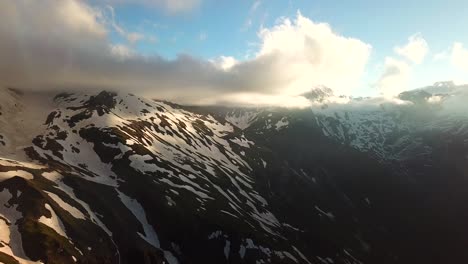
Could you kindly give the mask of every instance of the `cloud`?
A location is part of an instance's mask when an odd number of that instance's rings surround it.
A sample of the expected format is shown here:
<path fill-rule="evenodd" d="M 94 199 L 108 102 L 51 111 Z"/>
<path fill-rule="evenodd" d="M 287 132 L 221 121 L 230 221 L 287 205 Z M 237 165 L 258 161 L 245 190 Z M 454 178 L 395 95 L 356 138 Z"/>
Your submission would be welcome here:
<path fill-rule="evenodd" d="M 375 85 L 378 89 L 381 95 L 388 99 L 394 98 L 404 91 L 408 89 L 409 82 L 412 74 L 413 67 L 422 63 L 429 51 L 429 46 L 420 33 L 412 35 L 408 39 L 408 43 L 404 46 L 396 46 L 393 51 L 407 60 L 407 61 L 402 60 L 391 57 L 386 57 L 385 60 L 382 73 Z M 442 59 L 443 54 L 437 54 L 434 60 L 438 60 Z"/>
<path fill-rule="evenodd" d="M 111 53 L 115 56 L 122 59 L 122 60 L 130 58 L 136 56 L 136 52 L 127 46 L 121 44 L 117 44 L 115 45 L 111 45 L 110 48 Z"/>
<path fill-rule="evenodd" d="M 146 37 L 142 34 L 137 32 L 129 32 L 122 27 L 116 22 L 115 15 L 115 11 L 113 7 L 107 4 L 106 8 L 109 12 L 110 13 L 109 17 L 103 16 L 105 18 L 104 21 L 106 24 L 110 25 L 111 28 L 121 36 L 126 39 L 129 43 L 133 45 L 139 41 L 146 39 L 144 38 Z M 105 12 L 102 13 L 105 14 Z"/>
<path fill-rule="evenodd" d="M 352 88 L 358 84 L 367 62 L 371 47 L 359 40 L 342 36 L 332 31 L 328 24 L 314 22 L 299 14 L 294 20 L 284 19 L 272 28 L 263 28 L 259 33 L 259 48 L 256 54 L 250 59 L 240 61 L 228 56 L 210 61 L 187 55 L 180 55 L 172 61 L 158 56 L 146 57 L 126 45 L 111 43 L 108 36 L 111 26 L 107 23 L 102 11 L 91 6 L 86 2 L 74 0 L 6 0 L 0 2 L 0 74 L 0 85 L 29 89 L 105 89 L 126 91 L 152 97 L 175 101 L 180 103 L 199 104 L 210 102 L 220 102 L 227 99 L 243 104 L 258 102 L 265 104 L 282 104 L 280 99 L 300 105 L 304 102 L 299 95 L 319 84 L 334 87 L 346 87 L 335 91 L 342 93 L 350 93 Z"/>
<path fill-rule="evenodd" d="M 409 37 L 408 42 L 405 46 L 402 47 L 398 46 L 394 48 L 394 51 L 398 54 L 404 57 L 412 62 L 416 64 L 421 64 L 428 53 L 429 51 L 429 46 L 428 44 L 423 37 L 419 34 L 415 34 L 415 35 Z"/>
<path fill-rule="evenodd" d="M 148 7 L 160 9 L 171 15 L 190 12 L 196 8 L 201 4 L 201 0 L 96 0 L 96 2 L 101 2 L 115 4 L 130 4 L 143 5 Z"/>
<path fill-rule="evenodd" d="M 456 42 L 454 44 L 452 48 L 451 57 L 451 61 L 454 66 L 459 69 L 467 73 L 468 73 L 468 50 L 464 48 L 462 43 Z"/>
<path fill-rule="evenodd" d="M 247 31 L 252 27 L 253 23 L 252 18 L 247 18 L 244 23 L 245 24 L 241 27 L 240 31 Z"/>
<path fill-rule="evenodd" d="M 251 14 L 252 13 L 256 11 L 259 7 L 261 5 L 262 1 L 258 0 L 255 0 L 250 9 Z"/>
<path fill-rule="evenodd" d="M 49 22 L 51 27 L 55 23 L 64 23 L 64 26 L 75 32 L 87 32 L 91 34 L 102 36 L 107 31 L 99 22 L 103 17 L 101 12 L 86 5 L 83 5 L 76 1 L 70 1 L 66 0 L 61 2 L 56 3 L 56 17 L 42 19 L 42 16 L 46 16 L 47 12 L 43 15 L 33 14 L 32 13 L 47 10 L 43 7 L 37 6 L 37 4 L 29 1 L 18 1 L 17 5 L 22 9 L 29 9 L 27 12 L 33 12 L 29 15 L 31 15 L 26 22 L 33 23 L 38 22 L 40 26 Z M 14 5 L 9 1 L 5 1 L 6 8 L 11 9 L 13 15 L 23 15 L 15 10 L 14 9 Z M 32 9 L 33 4 L 38 9 Z M 29 8 L 28 5 L 32 5 Z M 22 17 L 16 17 L 17 19 Z"/>
<path fill-rule="evenodd" d="M 228 94 L 213 98 L 208 97 L 199 102 L 200 104 L 217 105 L 232 106 L 253 107 L 268 107 L 272 106 L 294 108 L 302 108 L 306 107 L 311 106 L 311 101 L 302 96 L 278 95 L 269 95 L 258 93 L 237 93 L 233 94 Z"/>
<path fill-rule="evenodd" d="M 198 39 L 200 41 L 205 41 L 207 38 L 207 34 L 205 32 L 201 32 L 200 34 L 199 32 Z"/>
<path fill-rule="evenodd" d="M 435 55 L 434 53 L 433 60 L 436 61 L 442 61 L 450 58 L 450 56 L 451 50 L 449 49 L 450 50 L 446 50 L 436 53 Z"/>
<path fill-rule="evenodd" d="M 330 25 L 323 23 L 316 23 L 298 13 L 295 20 L 283 19 L 275 26 L 271 28 L 264 28 L 258 33 L 261 41 L 260 49 L 252 63 L 257 64 L 260 75 L 264 74 L 263 78 L 274 81 L 274 83 L 264 83 L 272 85 L 269 90 L 286 92 L 297 95 L 306 92 L 316 85 L 323 85 L 333 88 L 336 93 L 349 94 L 359 85 L 371 52 L 371 46 L 357 39 L 342 36 L 332 31 Z"/>
<path fill-rule="evenodd" d="M 239 62 L 233 57 L 229 56 L 221 56 L 214 60 L 213 59 L 213 63 L 217 66 L 225 71 L 227 71 L 229 70 Z"/>
<path fill-rule="evenodd" d="M 134 32 L 128 33 L 126 37 L 128 41 L 132 44 L 134 44 L 139 41 L 145 39 L 144 35 L 143 35 L 140 33 Z"/>
<path fill-rule="evenodd" d="M 247 31 L 251 28 L 253 24 L 254 16 L 256 12 L 259 8 L 261 6 L 262 2 L 261 0 L 254 0 L 249 10 L 247 18 L 244 23 L 240 30 L 243 31 Z"/>
<path fill-rule="evenodd" d="M 386 98 L 391 98 L 408 89 L 408 84 L 411 72 L 411 67 L 406 62 L 389 57 L 385 58 L 384 70 L 376 85 L 382 95 Z"/>

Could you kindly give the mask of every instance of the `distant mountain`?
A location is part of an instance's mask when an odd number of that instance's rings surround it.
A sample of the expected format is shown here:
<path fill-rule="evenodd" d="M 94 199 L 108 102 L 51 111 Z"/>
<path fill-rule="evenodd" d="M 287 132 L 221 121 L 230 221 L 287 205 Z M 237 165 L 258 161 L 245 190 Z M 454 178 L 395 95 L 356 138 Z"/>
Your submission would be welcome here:
<path fill-rule="evenodd" d="M 319 86 L 302 95 L 306 98 L 312 101 L 316 101 L 321 102 L 328 98 L 333 96 L 334 94 L 333 90 L 327 87 L 323 86 Z"/>
<path fill-rule="evenodd" d="M 130 94 L 109 92 L 83 93 L 39 93 L 5 89 L 0 90 L 0 262 L 9 263 L 338 263 L 466 263 L 468 254 L 464 248 L 468 243 L 468 191 L 468 116 L 453 107 L 464 98 L 464 87 L 445 83 L 400 94 L 398 103 L 366 99 L 346 98 L 347 104 L 338 102 L 330 88 L 318 87 L 306 95 L 315 105 L 307 109 L 267 108 L 192 107 L 146 99 Z"/>

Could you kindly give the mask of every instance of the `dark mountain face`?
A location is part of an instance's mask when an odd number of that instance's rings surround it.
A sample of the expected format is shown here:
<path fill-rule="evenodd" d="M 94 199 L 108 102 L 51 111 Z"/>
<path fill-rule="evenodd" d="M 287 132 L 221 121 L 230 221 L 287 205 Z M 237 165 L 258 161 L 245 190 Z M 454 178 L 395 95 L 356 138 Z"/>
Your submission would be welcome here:
<path fill-rule="evenodd" d="M 0 116 L 0 262 L 11 263 L 330 263 L 466 263 L 468 256 L 463 247 L 468 244 L 468 202 L 467 123 L 462 116 L 446 115 L 437 104 L 428 103 L 435 94 L 420 97 L 407 94 L 405 98 L 420 100 L 400 106 L 376 105 L 371 107 L 347 108 L 330 106 L 307 109 L 186 107 L 140 98 L 134 95 L 103 92 L 92 94 L 66 94 L 39 96 L 2 91 L 1 109 L 12 109 Z M 320 100 L 329 104 L 325 93 Z M 41 107 L 33 108 L 35 100 Z"/>

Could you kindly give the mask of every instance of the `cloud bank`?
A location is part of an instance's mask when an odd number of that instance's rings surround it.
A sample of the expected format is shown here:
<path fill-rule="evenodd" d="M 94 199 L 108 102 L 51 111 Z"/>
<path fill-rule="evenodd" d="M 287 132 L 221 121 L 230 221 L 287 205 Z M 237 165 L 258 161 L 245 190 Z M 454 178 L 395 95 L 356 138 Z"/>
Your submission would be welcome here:
<path fill-rule="evenodd" d="M 328 24 L 314 22 L 298 13 L 294 20 L 284 19 L 271 28 L 263 28 L 259 33 L 260 48 L 254 58 L 242 61 L 227 56 L 212 60 L 205 60 L 188 55 L 180 55 L 174 60 L 168 60 L 158 56 L 146 57 L 140 55 L 128 46 L 111 44 L 107 35 L 113 24 L 108 22 L 104 12 L 82 1 L 72 0 L 6 0 L 0 2 L 0 76 L 0 83 L 4 86 L 11 86 L 30 89 L 106 89 L 130 91 L 157 98 L 162 98 L 182 103 L 201 104 L 216 103 L 227 99 L 245 104 L 292 104 L 303 101 L 297 97 L 317 85 L 344 88 L 338 93 L 349 93 L 357 85 L 364 71 L 371 50 L 371 46 L 359 40 L 342 36 L 334 32 Z M 129 41 L 137 41 L 142 36 L 130 36 Z"/>

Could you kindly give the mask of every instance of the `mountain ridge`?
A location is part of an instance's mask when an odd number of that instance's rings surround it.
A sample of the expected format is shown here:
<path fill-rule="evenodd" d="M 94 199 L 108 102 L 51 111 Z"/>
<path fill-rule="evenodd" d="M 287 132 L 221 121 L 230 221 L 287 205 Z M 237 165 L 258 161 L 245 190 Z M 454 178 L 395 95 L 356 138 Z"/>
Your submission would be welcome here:
<path fill-rule="evenodd" d="M 22 128 L 7 115 L 0 115 L 0 122 L 18 127 L 0 130 L 6 146 L 0 145 L 0 229 L 11 235 L 0 237 L 0 260 L 9 263 L 136 263 L 410 263 L 418 262 L 437 263 L 442 259 L 457 261 L 468 259 L 458 247 L 464 244 L 467 230 L 459 225 L 467 218 L 462 209 L 467 197 L 463 192 L 467 147 L 464 139 L 467 131 L 464 120 L 431 116 L 441 110 L 436 107 L 412 104 L 388 108 L 377 105 L 356 112 L 329 104 L 327 108 L 297 109 L 273 108 L 241 109 L 210 107 L 187 107 L 161 101 L 149 100 L 130 94 L 103 91 L 94 93 L 66 93 L 37 97 L 39 101 L 50 100 L 42 109 L 36 108 L 35 119 L 21 136 L 28 133 L 30 144 L 14 146 L 13 131 Z M 3 89 L 1 104 L 23 107 L 25 95 Z M 432 113 L 417 123 L 420 113 Z M 432 229 L 433 235 L 420 235 Z M 428 120 L 434 120 L 428 125 L 421 125 Z M 442 210 L 445 216 L 435 217 Z M 244 117 L 244 110 L 252 111 Z"/>

